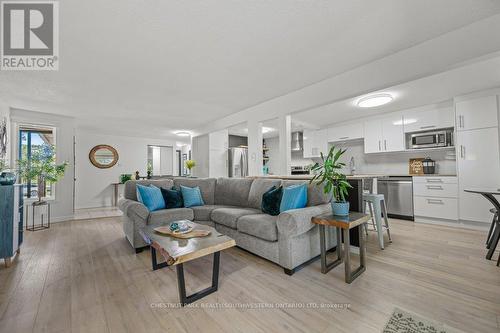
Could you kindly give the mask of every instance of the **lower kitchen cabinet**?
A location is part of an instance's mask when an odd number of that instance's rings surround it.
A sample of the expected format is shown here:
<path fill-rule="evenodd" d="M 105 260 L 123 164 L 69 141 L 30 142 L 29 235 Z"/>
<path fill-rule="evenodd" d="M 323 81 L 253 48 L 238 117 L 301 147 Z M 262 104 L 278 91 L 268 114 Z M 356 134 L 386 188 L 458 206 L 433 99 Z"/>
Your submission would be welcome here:
<path fill-rule="evenodd" d="M 414 212 L 415 216 L 419 216 L 429 218 L 435 218 L 451 220 L 458 220 L 458 198 L 431 197 L 424 197 L 414 196 Z"/>
<path fill-rule="evenodd" d="M 422 177 L 413 177 L 414 213 L 417 221 L 419 216 L 420 217 L 431 219 L 436 219 L 453 220 L 455 223 L 458 219 L 458 181 L 457 177 L 422 176 Z"/>

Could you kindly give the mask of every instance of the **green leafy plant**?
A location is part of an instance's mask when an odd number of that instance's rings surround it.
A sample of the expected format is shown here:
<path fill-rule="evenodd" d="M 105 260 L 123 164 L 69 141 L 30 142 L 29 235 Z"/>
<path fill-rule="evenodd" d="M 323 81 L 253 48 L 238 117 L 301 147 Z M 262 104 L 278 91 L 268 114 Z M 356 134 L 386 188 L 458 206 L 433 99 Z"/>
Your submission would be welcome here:
<path fill-rule="evenodd" d="M 45 192 L 45 184 L 48 183 L 50 184 L 55 183 L 64 176 L 65 171 L 68 164 L 66 161 L 60 164 L 56 163 L 55 158 L 54 147 L 50 145 L 44 144 L 40 148 L 33 151 L 30 159 L 25 158 L 17 161 L 19 174 L 24 181 L 37 181 L 38 187 L 38 199 L 41 200 Z"/>
<path fill-rule="evenodd" d="M 196 166 L 196 162 L 193 160 L 187 160 L 186 159 L 185 164 L 191 174 L 191 169 L 195 167 Z"/>
<path fill-rule="evenodd" d="M 310 168 L 314 175 L 310 182 L 311 183 L 315 182 L 317 186 L 322 185 L 325 194 L 332 193 L 334 201 L 339 202 L 345 202 L 348 194 L 348 189 L 352 187 L 347 180 L 347 176 L 340 171 L 345 165 L 345 163 L 339 161 L 342 156 L 347 150 L 337 149 L 333 146 L 326 157 L 321 152 L 321 163 L 316 163 Z"/>

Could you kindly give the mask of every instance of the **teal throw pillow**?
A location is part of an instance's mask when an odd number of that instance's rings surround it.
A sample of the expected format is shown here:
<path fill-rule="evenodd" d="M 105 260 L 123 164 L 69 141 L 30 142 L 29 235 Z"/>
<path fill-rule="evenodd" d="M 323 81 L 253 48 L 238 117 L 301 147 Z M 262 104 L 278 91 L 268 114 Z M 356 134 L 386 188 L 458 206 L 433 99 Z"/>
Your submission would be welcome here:
<path fill-rule="evenodd" d="M 285 211 L 294 209 L 298 209 L 306 207 L 307 201 L 307 185 L 305 182 L 304 184 L 292 185 L 283 189 L 283 194 L 280 206 L 280 213 Z"/>
<path fill-rule="evenodd" d="M 138 201 L 142 203 L 146 206 L 149 211 L 154 211 L 166 208 L 165 207 L 165 202 L 160 189 L 153 185 L 147 186 L 136 184 L 136 190 Z"/>
<path fill-rule="evenodd" d="M 203 206 L 204 204 L 202 197 L 201 192 L 199 187 L 188 187 L 180 185 L 181 190 L 184 203 L 184 207 L 188 208 L 196 206 Z"/>
<path fill-rule="evenodd" d="M 261 208 L 262 212 L 274 216 L 280 215 L 280 206 L 282 198 L 283 193 L 283 189 L 282 185 L 277 188 L 274 186 L 267 191 L 263 194 Z"/>

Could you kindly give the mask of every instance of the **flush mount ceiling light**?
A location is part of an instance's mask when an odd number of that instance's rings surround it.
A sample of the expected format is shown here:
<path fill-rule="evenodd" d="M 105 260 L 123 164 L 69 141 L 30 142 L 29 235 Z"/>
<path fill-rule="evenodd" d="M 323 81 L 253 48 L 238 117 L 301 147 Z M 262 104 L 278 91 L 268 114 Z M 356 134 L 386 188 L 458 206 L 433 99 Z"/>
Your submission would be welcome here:
<path fill-rule="evenodd" d="M 181 131 L 179 132 L 174 133 L 178 136 L 185 137 L 191 136 L 190 135 L 190 133 L 189 132 Z"/>
<path fill-rule="evenodd" d="M 368 108 L 381 106 L 391 102 L 393 101 L 393 99 L 392 95 L 386 93 L 382 93 L 380 94 L 376 94 L 364 97 L 360 99 L 357 103 L 358 107 L 364 108 Z"/>

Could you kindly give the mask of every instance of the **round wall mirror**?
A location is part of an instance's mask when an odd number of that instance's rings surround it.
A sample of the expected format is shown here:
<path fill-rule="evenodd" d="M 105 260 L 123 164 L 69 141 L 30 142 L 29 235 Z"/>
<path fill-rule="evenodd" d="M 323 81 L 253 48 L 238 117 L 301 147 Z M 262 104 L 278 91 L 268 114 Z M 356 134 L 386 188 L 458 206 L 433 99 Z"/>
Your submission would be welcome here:
<path fill-rule="evenodd" d="M 89 158 L 91 162 L 95 167 L 103 169 L 112 167 L 116 164 L 119 158 L 118 151 L 117 153 L 116 149 L 108 145 L 100 145 L 93 147 L 89 154 Z"/>

